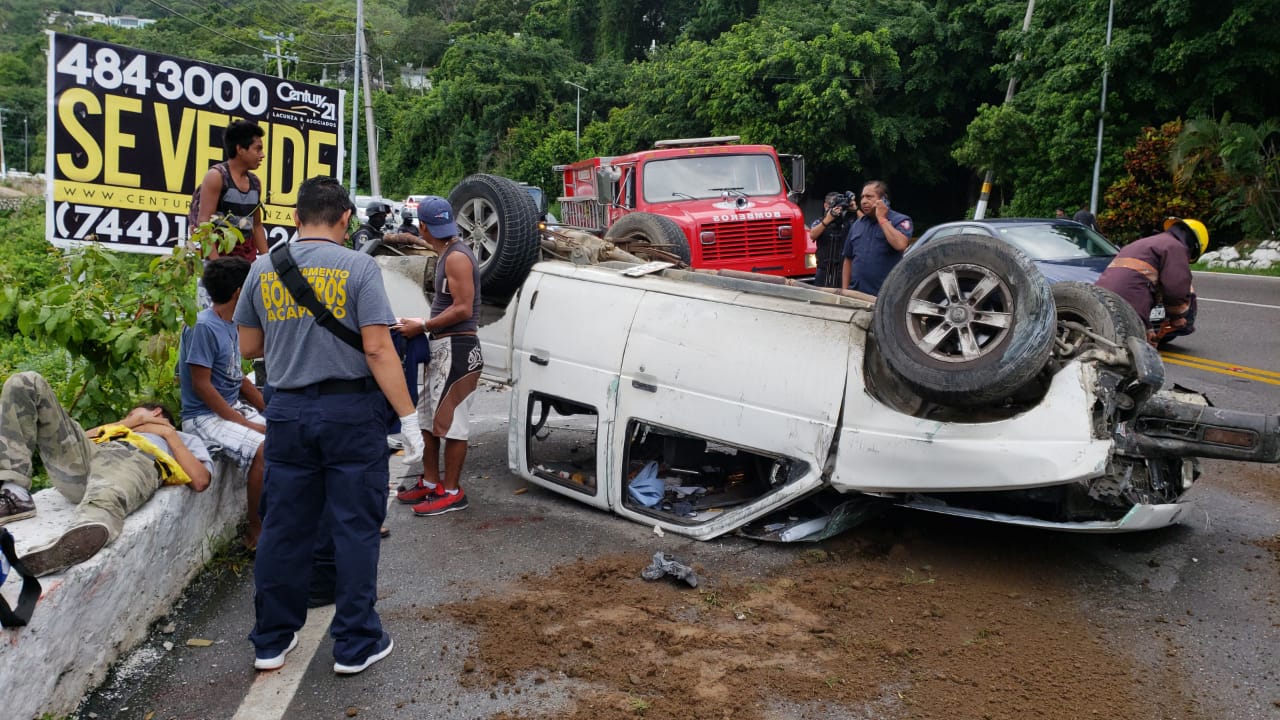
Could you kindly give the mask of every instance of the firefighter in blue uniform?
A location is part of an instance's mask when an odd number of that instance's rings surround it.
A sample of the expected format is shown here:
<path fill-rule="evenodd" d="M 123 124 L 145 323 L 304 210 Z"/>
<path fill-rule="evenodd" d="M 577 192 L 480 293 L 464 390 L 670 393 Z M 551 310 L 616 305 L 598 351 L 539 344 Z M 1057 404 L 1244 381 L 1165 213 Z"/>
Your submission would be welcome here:
<path fill-rule="evenodd" d="M 299 185 L 295 215 L 299 239 L 288 246 L 299 271 L 337 322 L 360 337 L 349 345 L 335 330 L 320 324 L 287 287 L 272 255 L 260 256 L 253 265 L 233 317 L 239 328 L 241 352 L 246 358 L 265 357 L 275 391 L 266 407 L 265 483 L 262 505 L 263 527 L 255 562 L 255 625 L 250 637 L 255 647 L 255 669 L 272 670 L 282 667 L 305 620 L 314 548 L 332 543 L 337 575 L 335 613 L 331 628 L 336 674 L 356 674 L 390 654 L 393 644 L 375 609 L 381 525 L 385 518 L 389 481 L 387 436 L 392 407 L 400 419 L 407 444 L 406 461 L 414 461 L 423 452 L 418 420 L 388 328 L 396 322 L 373 257 L 343 247 L 353 207 L 343 186 L 333 178 L 313 177 Z M 321 517 L 331 517 L 331 534 L 320 531 Z"/>
<path fill-rule="evenodd" d="M 875 179 L 865 184 L 860 195 L 860 206 L 863 216 L 850 225 L 843 252 L 842 287 L 877 296 L 885 278 L 901 258 L 911 239 L 913 228 L 911 217 L 890 209 L 887 184 Z"/>

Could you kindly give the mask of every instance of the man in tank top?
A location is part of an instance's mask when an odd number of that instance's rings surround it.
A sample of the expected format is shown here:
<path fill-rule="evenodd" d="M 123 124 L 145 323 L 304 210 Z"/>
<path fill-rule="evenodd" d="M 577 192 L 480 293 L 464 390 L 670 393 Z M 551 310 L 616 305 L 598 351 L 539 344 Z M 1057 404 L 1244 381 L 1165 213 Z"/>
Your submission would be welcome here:
<path fill-rule="evenodd" d="M 467 508 L 468 500 L 459 483 L 467 451 L 469 400 L 478 383 L 483 363 L 477 332 L 480 303 L 480 272 L 472 249 L 461 239 L 449 201 L 437 196 L 427 196 L 419 202 L 418 213 L 421 234 L 438 254 L 430 319 L 399 318 L 399 329 L 408 338 L 428 331 L 431 335 L 431 354 L 424 391 L 419 395 L 418 412 L 425 446 L 423 474 L 416 485 L 397 494 L 399 502 L 413 505 L 415 516 L 433 516 Z M 441 441 L 444 447 L 444 472 L 442 477 L 438 466 Z"/>
<path fill-rule="evenodd" d="M 223 140 L 226 160 L 210 168 L 203 179 L 191 209 L 190 220 L 192 229 L 218 215 L 222 221 L 240 230 L 244 238 L 227 254 L 243 257 L 251 262 L 260 254 L 266 254 L 268 247 L 261 207 L 263 200 L 260 180 L 251 172 L 261 166 L 265 156 L 263 145 L 264 130 L 251 121 L 235 120 L 225 128 Z M 220 252 L 215 248 L 210 250 L 210 257 L 218 257 Z"/>

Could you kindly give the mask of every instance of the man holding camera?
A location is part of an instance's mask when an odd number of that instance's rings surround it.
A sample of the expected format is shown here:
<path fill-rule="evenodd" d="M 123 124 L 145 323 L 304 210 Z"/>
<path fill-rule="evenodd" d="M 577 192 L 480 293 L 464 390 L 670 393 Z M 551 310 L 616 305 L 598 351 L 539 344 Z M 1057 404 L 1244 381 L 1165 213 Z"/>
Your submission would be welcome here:
<path fill-rule="evenodd" d="M 851 191 L 844 192 L 831 192 L 826 195 L 823 206 L 824 212 L 823 216 L 809 227 L 809 238 L 816 243 L 816 263 L 814 285 L 818 287 L 836 287 L 840 277 L 841 257 L 846 229 L 845 211 L 854 203 L 856 207 L 856 195 Z"/>
<path fill-rule="evenodd" d="M 885 278 L 901 258 L 910 241 L 913 225 L 910 217 L 890 209 L 887 184 L 874 179 L 863 186 L 860 201 L 860 208 L 863 216 L 850 225 L 843 250 L 842 287 L 877 296 Z"/>

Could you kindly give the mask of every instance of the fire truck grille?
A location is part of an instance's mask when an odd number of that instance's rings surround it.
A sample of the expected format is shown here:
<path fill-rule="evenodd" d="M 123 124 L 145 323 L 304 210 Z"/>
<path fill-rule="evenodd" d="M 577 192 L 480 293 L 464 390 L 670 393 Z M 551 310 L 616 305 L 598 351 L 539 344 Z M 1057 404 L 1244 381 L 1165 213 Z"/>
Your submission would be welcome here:
<path fill-rule="evenodd" d="M 791 255 L 793 240 L 778 238 L 778 229 L 783 223 L 776 220 L 763 220 L 722 223 L 709 223 L 702 226 L 700 230 L 715 232 L 715 243 L 700 244 L 703 261 L 731 261 L 752 258 L 774 257 Z"/>

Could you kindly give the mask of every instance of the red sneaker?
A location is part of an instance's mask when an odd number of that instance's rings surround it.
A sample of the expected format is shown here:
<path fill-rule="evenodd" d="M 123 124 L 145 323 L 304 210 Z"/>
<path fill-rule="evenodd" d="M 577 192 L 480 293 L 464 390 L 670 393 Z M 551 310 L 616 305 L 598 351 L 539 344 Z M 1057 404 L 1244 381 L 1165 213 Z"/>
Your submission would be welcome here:
<path fill-rule="evenodd" d="M 414 505 L 413 511 L 416 516 L 435 516 L 458 510 L 462 510 L 468 507 L 468 501 L 464 492 L 460 488 L 457 494 L 450 494 L 446 492 L 439 496 Z"/>
<path fill-rule="evenodd" d="M 412 487 L 408 489 L 398 491 L 396 496 L 398 501 L 405 504 L 415 504 L 441 496 L 445 492 L 442 484 L 437 483 L 434 488 L 425 486 L 420 475 L 418 482 Z"/>

